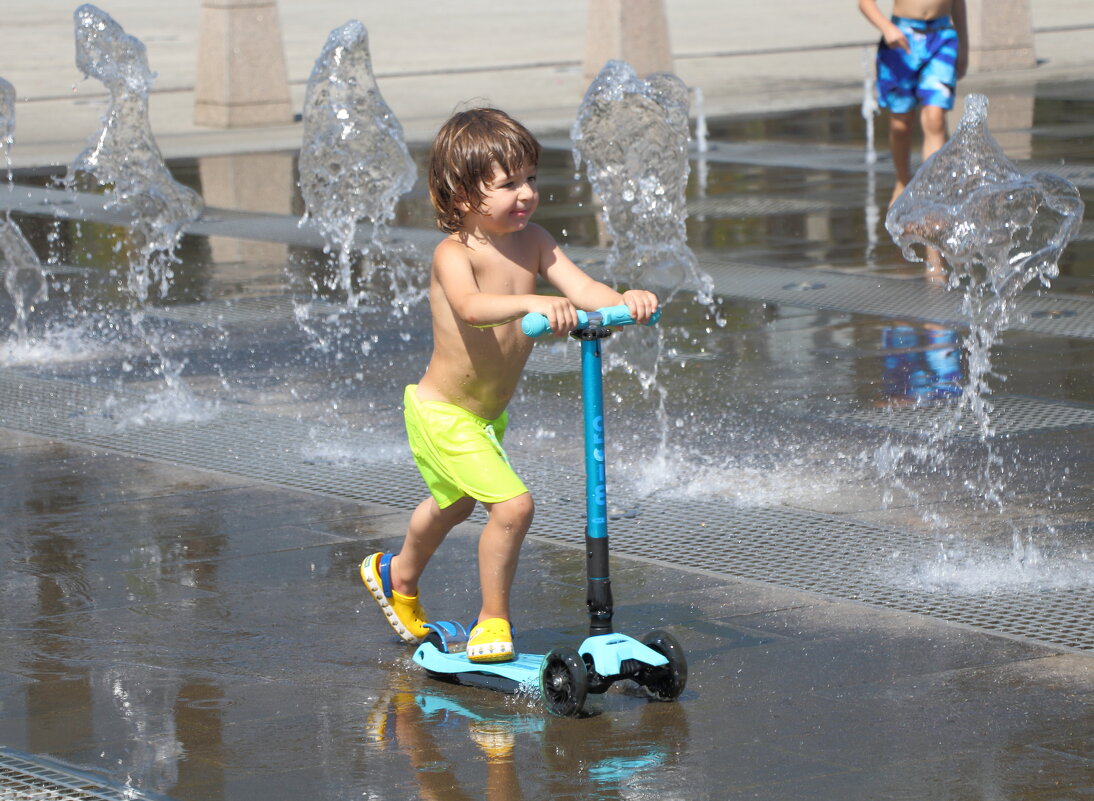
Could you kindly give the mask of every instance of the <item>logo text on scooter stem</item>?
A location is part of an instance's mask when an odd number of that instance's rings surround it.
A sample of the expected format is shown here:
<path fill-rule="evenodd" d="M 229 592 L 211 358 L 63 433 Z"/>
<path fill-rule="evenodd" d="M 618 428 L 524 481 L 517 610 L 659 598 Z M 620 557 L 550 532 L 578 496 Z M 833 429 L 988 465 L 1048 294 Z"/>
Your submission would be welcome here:
<path fill-rule="evenodd" d="M 592 421 L 593 443 L 592 453 L 596 466 L 594 496 L 594 500 L 598 508 L 603 509 L 606 505 L 606 490 L 605 486 L 606 476 L 605 464 L 603 416 L 595 416 Z M 605 522 L 606 518 L 602 516 L 597 518 L 595 522 L 600 523 Z"/>

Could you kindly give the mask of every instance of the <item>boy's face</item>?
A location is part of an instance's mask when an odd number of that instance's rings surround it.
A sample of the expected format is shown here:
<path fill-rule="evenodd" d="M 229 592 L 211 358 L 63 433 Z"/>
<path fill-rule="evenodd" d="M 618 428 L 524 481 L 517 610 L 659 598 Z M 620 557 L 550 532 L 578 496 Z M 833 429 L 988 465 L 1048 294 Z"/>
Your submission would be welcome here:
<path fill-rule="evenodd" d="M 482 184 L 484 196 L 480 209 L 469 211 L 465 217 L 465 222 L 474 224 L 489 233 L 513 233 L 524 229 L 538 205 L 539 196 L 536 184 L 537 169 L 535 165 L 521 167 L 509 175 L 495 162 L 493 176 Z"/>

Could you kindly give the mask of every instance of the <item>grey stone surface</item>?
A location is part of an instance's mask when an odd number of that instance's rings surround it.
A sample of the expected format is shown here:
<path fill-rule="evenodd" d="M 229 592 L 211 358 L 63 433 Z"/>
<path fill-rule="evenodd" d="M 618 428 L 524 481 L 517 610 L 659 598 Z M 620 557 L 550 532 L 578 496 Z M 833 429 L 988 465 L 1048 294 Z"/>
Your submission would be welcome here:
<path fill-rule="evenodd" d="M 623 686 L 593 700 L 585 720 L 550 719 L 531 698 L 495 695 L 429 681 L 387 627 L 356 575 L 363 556 L 399 545 L 409 512 L 402 500 L 363 501 L 355 459 L 390 483 L 412 469 L 399 441 L 398 387 L 421 369 L 425 328 L 404 319 L 395 327 L 362 313 L 370 351 L 328 356 L 293 323 L 289 283 L 320 257 L 316 234 L 294 226 L 290 166 L 299 126 L 202 131 L 192 124 L 198 3 L 121 0 L 109 12 L 146 44 L 159 78 L 151 122 L 168 156 L 209 157 L 186 165 L 216 204 L 187 240 L 179 297 L 148 316 L 171 332 L 169 353 L 187 361 L 192 390 L 258 423 L 226 432 L 221 448 L 191 439 L 220 469 L 200 469 L 135 449 L 172 425 L 117 432 L 103 409 L 68 410 L 51 421 L 53 437 L 0 428 L 0 744 L 73 762 L 118 784 L 182 799 L 516 798 L 843 799 L 1088 798 L 1094 791 L 1094 663 L 1091 653 L 941 620 L 928 604 L 917 614 L 744 577 L 729 569 L 685 567 L 652 531 L 644 554 L 613 561 L 617 628 L 632 634 L 663 626 L 679 637 L 689 658 L 689 687 L 677 704 L 653 704 Z M 765 5 L 681 0 L 667 4 L 677 71 L 705 91 L 725 145 L 689 236 L 719 267 L 722 329 L 680 304 L 674 326 L 694 335 L 664 368 L 674 447 L 722 443 L 723 459 L 677 479 L 695 482 L 708 506 L 794 510 L 902 532 L 929 545 L 936 534 L 923 511 L 947 517 L 969 545 L 1009 550 L 1015 525 L 1053 529 L 1057 547 L 1090 553 L 1091 427 L 1026 432 L 994 443 L 1021 470 L 1008 517 L 990 516 L 938 476 L 926 477 L 919 505 L 905 498 L 882 508 L 879 481 L 863 465 L 886 437 L 837 413 L 871 407 L 883 382 L 881 330 L 908 320 L 849 298 L 808 308 L 772 294 L 820 284 L 910 287 L 887 298 L 925 299 L 937 292 L 883 240 L 869 250 L 861 217 L 885 192 L 885 164 L 867 177 L 858 144 L 841 137 L 861 86 L 862 54 L 873 35 L 846 2 L 797 3 L 777 20 Z M 485 94 L 545 132 L 565 132 L 581 96 L 582 1 L 506 9 L 475 0 L 456 6 L 414 0 L 367 9 L 383 93 L 419 143 L 458 101 Z M 1037 54 L 1048 62 L 1033 70 L 970 78 L 965 86 L 1024 95 L 1007 149 L 1089 182 L 1089 87 L 1083 78 L 1094 60 L 1094 13 L 1086 0 L 1043 0 L 1032 7 Z M 9 78 L 18 90 L 15 166 L 68 163 L 101 111 L 64 56 L 71 48 L 71 6 L 51 0 L 6 8 Z M 1007 333 L 995 354 L 1009 394 L 1088 412 L 1094 399 L 1090 338 L 1065 332 L 1091 300 L 1090 244 L 1074 244 L 1063 276 L 1033 301 L 1044 314 Z M 529 652 L 579 640 L 585 632 L 583 555 L 577 530 L 571 543 L 535 535 L 524 548 L 515 599 L 520 647 Z M 158 381 L 141 358 L 105 336 L 97 349 L 3 357 L 4 386 L 37 380 L 60 397 L 64 387 L 149 391 Z M 529 371 L 507 440 L 520 452 L 577 475 L 572 370 Z M 364 11 L 358 3 L 280 2 L 291 91 L 297 98 L 327 31 Z M 231 466 L 232 444 L 286 448 L 276 431 L 314 426 L 317 453 L 263 456 L 271 471 L 299 461 L 319 476 L 345 475 L 357 501 L 334 498 L 330 486 L 266 482 Z M 585 196 L 572 197 L 572 169 L 555 149 L 545 157 L 543 223 L 572 228 L 567 250 L 593 270 L 600 260 Z M 475 606 L 474 522 L 457 529 L 428 573 L 427 609 L 461 617 Z M 655 411 L 622 382 L 612 430 L 630 451 L 640 450 Z M 90 262 L 51 267 L 75 299 L 117 279 L 105 265 L 112 238 Z M 57 198 L 20 173 L 11 207 L 25 227 Z M 93 238 L 118 220 L 72 201 L 62 230 Z M 418 195 L 407 200 L 405 235 L 425 248 L 435 239 Z M 62 434 L 89 421 L 111 435 L 77 445 Z M 312 324 L 342 312 L 327 300 L 312 304 Z M 793 275 L 758 291 L 741 277 Z M 642 516 L 626 525 L 637 553 L 643 542 Z M 644 466 L 635 458 L 618 465 L 620 484 Z M 575 506 L 551 488 L 542 510 Z"/>

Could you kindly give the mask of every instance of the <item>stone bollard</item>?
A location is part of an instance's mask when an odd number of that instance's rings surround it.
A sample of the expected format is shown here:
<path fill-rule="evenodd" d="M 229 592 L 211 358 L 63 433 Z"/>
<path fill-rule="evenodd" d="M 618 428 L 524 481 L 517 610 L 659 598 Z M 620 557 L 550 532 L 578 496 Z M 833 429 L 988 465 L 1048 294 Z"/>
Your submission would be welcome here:
<path fill-rule="evenodd" d="M 233 155 L 205 156 L 198 159 L 199 176 L 206 206 L 263 214 L 287 216 L 294 215 L 292 203 L 295 188 L 294 155 L 287 153 L 252 153 Z M 211 268 L 214 279 L 252 285 L 268 279 L 262 275 L 272 265 L 284 265 L 288 258 L 288 246 L 281 242 L 211 236 L 208 240 L 213 259 Z"/>
<path fill-rule="evenodd" d="M 659 72 L 672 72 L 673 66 L 664 0 L 588 0 L 584 70 L 586 79 L 594 79 L 606 62 L 613 59 L 628 62 L 638 76 Z"/>
<path fill-rule="evenodd" d="M 969 74 L 1023 68 L 1030 68 L 1036 65 L 1030 0 L 966 0 L 968 32 L 970 42 L 969 61 Z"/>
<path fill-rule="evenodd" d="M 196 81 L 194 121 L 196 125 L 225 128 L 290 124 L 293 118 L 276 0 L 202 0 L 198 65 Z"/>

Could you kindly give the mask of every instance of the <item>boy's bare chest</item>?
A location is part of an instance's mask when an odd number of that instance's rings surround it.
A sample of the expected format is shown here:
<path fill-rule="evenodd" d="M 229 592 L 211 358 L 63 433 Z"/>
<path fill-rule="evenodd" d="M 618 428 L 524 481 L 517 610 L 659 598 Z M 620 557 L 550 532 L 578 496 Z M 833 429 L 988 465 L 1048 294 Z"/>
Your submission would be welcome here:
<path fill-rule="evenodd" d="M 951 13 L 951 0 L 895 0 L 892 14 L 905 18 L 927 20 L 946 16 Z"/>
<path fill-rule="evenodd" d="M 527 263 L 533 259 L 526 257 L 519 262 L 500 253 L 495 252 L 473 260 L 472 265 L 473 272 L 480 291 L 493 294 L 526 294 L 535 290 L 537 270 L 535 265 Z"/>

